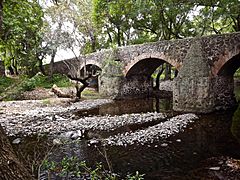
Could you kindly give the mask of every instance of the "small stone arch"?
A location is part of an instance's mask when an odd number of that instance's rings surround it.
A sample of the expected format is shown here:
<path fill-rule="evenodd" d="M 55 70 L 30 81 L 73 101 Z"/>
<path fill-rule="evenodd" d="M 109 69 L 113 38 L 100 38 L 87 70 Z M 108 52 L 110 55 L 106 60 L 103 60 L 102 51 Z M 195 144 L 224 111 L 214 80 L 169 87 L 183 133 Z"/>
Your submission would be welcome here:
<path fill-rule="evenodd" d="M 87 73 L 91 73 L 92 75 L 96 75 L 94 74 L 98 73 L 102 71 L 101 67 L 99 67 L 99 66 L 95 64 L 89 64 L 91 63 L 84 65 L 81 66 L 80 72 L 80 76 L 83 77 L 84 75 L 84 68 L 86 68 Z"/>
<path fill-rule="evenodd" d="M 178 70 L 181 68 L 182 64 L 181 64 L 174 59 L 172 59 L 168 56 L 163 53 L 144 53 L 136 57 L 127 64 L 124 69 L 123 73 L 125 77 L 128 77 L 130 71 L 131 72 L 133 70 L 134 66 L 138 65 L 142 62 L 146 61 L 146 63 L 153 63 L 149 65 L 151 66 L 152 65 L 154 66 L 150 69 L 148 70 L 150 71 L 154 69 L 155 70 L 161 63 L 166 62 L 170 64 Z M 157 64 L 154 64 L 155 63 Z"/>
<path fill-rule="evenodd" d="M 83 61 L 80 67 L 80 69 L 84 68 L 84 66 L 93 65 L 94 65 L 102 69 L 102 64 L 101 63 L 96 61 L 97 60 L 88 60 L 85 62 Z"/>

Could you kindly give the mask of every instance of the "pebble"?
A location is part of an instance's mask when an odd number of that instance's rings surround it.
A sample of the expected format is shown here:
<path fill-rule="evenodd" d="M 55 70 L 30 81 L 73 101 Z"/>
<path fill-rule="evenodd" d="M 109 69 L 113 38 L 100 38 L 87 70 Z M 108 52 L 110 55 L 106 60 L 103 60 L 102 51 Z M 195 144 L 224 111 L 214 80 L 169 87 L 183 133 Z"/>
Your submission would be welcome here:
<path fill-rule="evenodd" d="M 12 143 L 13 144 L 19 144 L 21 142 L 21 138 L 17 138 L 13 140 Z"/>
<path fill-rule="evenodd" d="M 188 124 L 199 118 L 193 113 L 179 115 L 171 118 L 168 118 L 166 114 L 153 112 L 145 113 L 138 113 L 118 115 L 113 116 L 107 115 L 103 116 L 83 117 L 72 116 L 74 111 L 93 108 L 103 104 L 110 103 L 112 100 L 100 99 L 97 100 L 87 100 L 73 104 L 67 107 L 59 106 L 48 107 L 44 106 L 33 108 L 29 105 L 29 108 L 22 111 L 9 111 L 2 115 L 0 115 L 0 122 L 8 135 L 11 136 L 16 136 L 20 134 L 27 136 L 37 134 L 46 134 L 59 138 L 63 137 L 71 139 L 76 139 L 81 138 L 85 135 L 84 131 L 112 131 L 116 129 L 127 125 L 142 124 L 147 122 L 151 122 L 159 120 L 162 120 L 162 122 L 144 129 L 140 129 L 133 132 L 125 132 L 110 136 L 103 139 L 100 137 L 93 137 L 89 142 L 89 144 L 101 144 L 105 146 L 125 146 L 135 144 L 142 145 L 149 144 L 149 146 L 157 140 L 157 141 L 168 138 L 168 137 L 184 130 Z M 11 108 L 16 105 L 21 106 L 21 102 L 15 102 L 16 104 L 11 103 L 5 104 Z M 58 138 L 56 138 L 54 143 L 57 144 L 61 143 Z M 160 145 L 165 148 L 168 144 L 164 143 Z M 182 142 L 179 138 L 176 142 Z"/>
<path fill-rule="evenodd" d="M 219 171 L 220 169 L 220 167 L 210 167 L 209 170 Z"/>
<path fill-rule="evenodd" d="M 163 143 L 162 142 L 161 147 L 167 147 L 169 145 L 167 143 Z"/>
<path fill-rule="evenodd" d="M 116 146 L 121 146 L 123 142 L 129 145 L 131 145 L 137 143 L 141 144 L 145 144 L 149 142 L 154 142 L 151 140 L 155 139 L 159 140 L 160 139 L 165 139 L 172 135 L 176 134 L 182 131 L 186 128 L 189 123 L 194 122 L 192 121 L 199 118 L 194 114 L 190 113 L 188 114 L 179 115 L 174 117 L 173 117 L 166 121 L 142 130 L 138 130 L 134 132 L 126 134 L 127 133 L 120 133 L 116 135 L 110 137 L 103 140 L 103 144 L 107 145 Z"/>

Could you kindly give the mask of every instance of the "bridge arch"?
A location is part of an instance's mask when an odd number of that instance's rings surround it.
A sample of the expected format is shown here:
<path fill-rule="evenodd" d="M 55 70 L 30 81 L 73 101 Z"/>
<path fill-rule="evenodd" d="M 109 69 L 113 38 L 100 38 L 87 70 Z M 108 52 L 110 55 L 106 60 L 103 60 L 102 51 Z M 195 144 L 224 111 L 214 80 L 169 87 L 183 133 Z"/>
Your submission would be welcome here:
<path fill-rule="evenodd" d="M 235 87 L 234 78 L 234 74 L 240 67 L 240 51 L 237 55 L 233 56 L 229 59 L 225 60 L 225 62 L 219 69 L 215 78 L 214 90 L 216 98 L 216 104 L 217 108 L 218 106 L 222 108 L 222 109 L 226 109 L 235 105 L 236 105 L 236 100 L 234 92 L 234 85 Z"/>
<path fill-rule="evenodd" d="M 89 87 L 90 87 L 94 88 L 98 90 L 99 86 L 98 88 L 99 85 L 98 80 L 99 82 L 98 76 L 101 74 L 102 70 L 100 67 L 94 64 L 85 64 L 87 65 L 83 66 L 82 67 L 80 70 L 80 77 L 87 78 L 88 76 L 92 76 L 88 79 Z"/>
<path fill-rule="evenodd" d="M 162 63 L 167 62 L 178 70 L 181 68 L 182 64 L 181 64 L 174 59 L 169 58 L 168 56 L 163 53 L 144 53 L 136 57 L 132 60 L 125 66 L 124 73 L 125 77 L 130 77 L 128 76 L 132 74 L 136 72 L 134 71 L 142 70 L 142 73 L 146 73 L 151 75 L 157 67 L 159 67 Z M 138 73 L 139 75 L 139 72 Z"/>
<path fill-rule="evenodd" d="M 240 50 L 240 45 L 239 45 L 230 50 L 225 50 L 225 52 L 217 57 L 216 56 L 217 61 L 215 61 L 212 68 L 212 72 L 213 76 L 215 76 L 219 75 L 223 73 L 223 71 L 227 71 L 226 70 L 230 72 L 230 71 L 235 72 L 234 69 L 229 71 L 229 70 L 226 69 L 230 68 L 231 70 L 231 67 L 234 68 L 234 63 L 237 63 L 239 62 Z M 238 59 L 238 62 L 237 61 L 236 59 Z"/>

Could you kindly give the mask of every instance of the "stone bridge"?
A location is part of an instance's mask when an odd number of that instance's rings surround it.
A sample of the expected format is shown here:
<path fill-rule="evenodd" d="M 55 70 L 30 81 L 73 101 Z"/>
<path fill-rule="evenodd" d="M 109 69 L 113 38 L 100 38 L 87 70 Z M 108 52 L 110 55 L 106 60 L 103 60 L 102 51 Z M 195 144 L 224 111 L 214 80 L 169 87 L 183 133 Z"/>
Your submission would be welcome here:
<path fill-rule="evenodd" d="M 231 34 L 215 35 L 202 37 L 182 39 L 180 40 L 160 41 L 156 42 L 129 46 L 112 49 L 104 50 L 84 56 L 57 62 L 54 67 L 56 72 L 68 74 L 75 76 L 80 76 L 80 70 L 89 65 L 95 65 L 102 70 L 99 80 L 99 91 L 101 95 L 117 98 L 138 97 L 144 97 L 151 96 L 153 92 L 153 82 L 151 75 L 162 63 L 166 62 L 175 67 L 179 71 L 178 76 L 174 79 L 173 98 L 173 108 L 178 111 L 201 112 L 210 112 L 219 109 L 224 109 L 233 106 L 235 102 L 234 92 L 234 86 L 233 75 L 240 66 L 240 33 L 233 33 Z"/>

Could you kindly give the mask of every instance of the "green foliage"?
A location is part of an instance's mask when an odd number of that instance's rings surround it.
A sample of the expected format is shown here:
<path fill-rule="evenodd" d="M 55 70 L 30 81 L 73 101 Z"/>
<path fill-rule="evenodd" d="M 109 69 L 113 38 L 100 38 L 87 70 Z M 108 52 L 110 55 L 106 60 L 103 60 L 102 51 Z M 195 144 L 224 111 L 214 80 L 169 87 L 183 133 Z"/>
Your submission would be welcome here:
<path fill-rule="evenodd" d="M 235 72 L 234 77 L 239 78 L 240 76 L 240 68 Z"/>
<path fill-rule="evenodd" d="M 17 80 L 12 78 L 6 77 L 1 77 L 0 80 L 0 95 L 2 93 L 9 87 L 17 81 Z"/>
<path fill-rule="evenodd" d="M 240 2 L 237 0 L 203 1 L 188 1 L 166 0 L 162 1 L 150 0 L 147 1 L 143 0 L 114 0 L 110 1 L 104 0 L 93 0 L 93 20 L 100 33 L 101 45 L 104 48 L 108 48 L 114 45 L 120 46 L 125 45 L 134 44 L 165 39 L 175 39 L 213 34 L 217 34 L 236 31 L 240 31 L 240 10 L 239 12 Z"/>
<path fill-rule="evenodd" d="M 240 144 L 240 107 L 239 105 L 236 111 L 235 110 L 232 120 L 231 131 L 233 135 L 237 140 Z"/>
<path fill-rule="evenodd" d="M 42 22 L 43 12 L 41 8 L 36 0 L 31 1 L 25 0 L 17 1 L 13 0 L 9 0 L 4 2 L 3 7 L 3 32 L 1 32 L 0 47 L 0 57 L 4 62 L 5 66 L 11 66 L 15 67 L 15 73 L 17 73 L 17 69 L 21 69 L 23 73 L 24 72 L 28 73 L 32 72 L 35 67 L 36 69 L 37 59 L 37 50 L 40 45 L 40 35 L 41 37 L 40 31 L 42 26 Z"/>
<path fill-rule="evenodd" d="M 144 175 L 145 174 L 139 174 L 139 173 L 137 170 L 135 175 L 127 175 L 127 179 L 130 180 L 143 180 L 144 178 L 143 179 Z"/>
<path fill-rule="evenodd" d="M 21 87 L 22 87 L 24 91 L 29 91 L 35 89 L 36 87 L 49 88 L 50 88 L 55 84 L 59 87 L 67 87 L 72 85 L 67 76 L 58 74 L 55 74 L 54 73 L 52 81 L 48 76 L 45 76 L 40 73 L 38 74 L 29 79 L 27 78 L 22 82 Z"/>
<path fill-rule="evenodd" d="M 88 88 L 84 89 L 84 90 L 81 95 L 86 98 L 89 99 L 99 99 L 99 95 L 97 91 L 96 90 L 86 89 Z"/>
<path fill-rule="evenodd" d="M 59 87 L 68 87 L 73 85 L 65 75 L 54 74 L 52 80 L 47 76 L 45 76 L 40 73 L 37 74 L 31 78 L 26 77 L 21 77 L 17 79 L 6 78 L 2 78 L 1 81 L 3 82 L 5 82 L 0 84 L 0 95 L 4 97 L 5 100 L 14 100 L 21 99 L 21 94 L 26 91 L 30 91 L 33 90 L 38 87 L 46 88 L 50 88 L 55 84 Z"/>
<path fill-rule="evenodd" d="M 80 177 L 84 179 L 99 180 L 104 179 L 111 180 L 115 180 L 122 179 L 118 175 L 104 169 L 102 163 L 98 163 L 93 167 L 89 167 L 86 163 L 85 161 L 80 161 L 77 157 L 73 156 L 75 157 L 64 157 L 59 163 L 51 161 L 45 160 L 44 159 L 43 168 L 48 171 L 48 174 L 54 173 L 64 178 L 76 177 Z M 126 178 L 123 179 L 131 180 L 143 180 L 144 175 L 143 174 L 139 174 L 138 170 L 135 175 L 129 175 L 128 174 Z"/>

